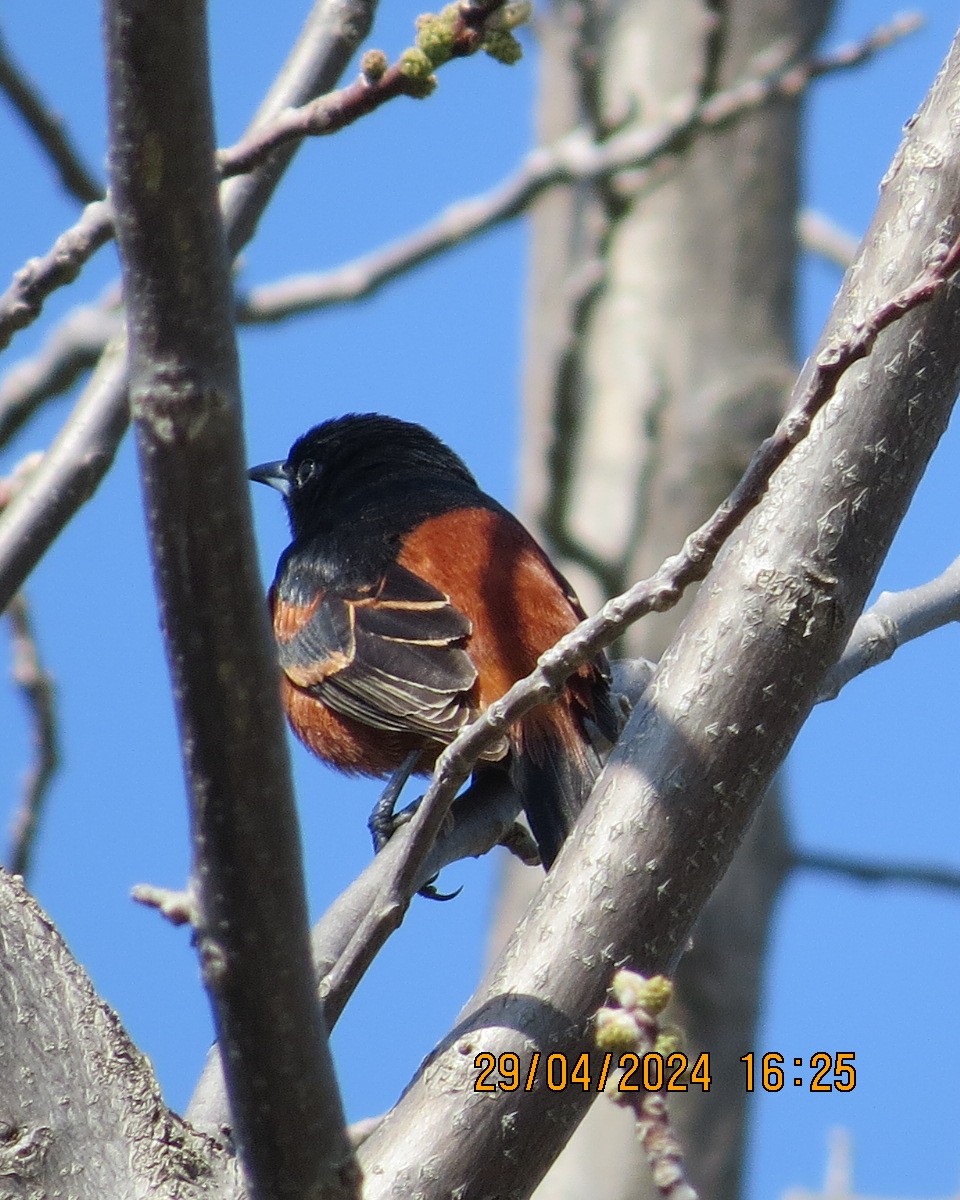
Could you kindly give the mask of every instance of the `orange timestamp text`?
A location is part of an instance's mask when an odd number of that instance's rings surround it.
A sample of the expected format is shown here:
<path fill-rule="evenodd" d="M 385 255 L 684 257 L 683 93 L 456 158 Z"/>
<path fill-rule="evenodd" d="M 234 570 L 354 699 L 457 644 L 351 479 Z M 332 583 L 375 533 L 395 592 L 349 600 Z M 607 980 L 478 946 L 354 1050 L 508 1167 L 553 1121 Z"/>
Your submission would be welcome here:
<path fill-rule="evenodd" d="M 537 1085 L 553 1092 L 578 1089 L 584 1092 L 603 1091 L 609 1082 L 620 1093 L 643 1092 L 686 1092 L 692 1086 L 708 1092 L 711 1081 L 708 1052 L 700 1053 L 693 1062 L 686 1054 L 678 1051 L 666 1055 L 656 1052 L 645 1053 L 583 1052 L 578 1057 L 558 1052 L 545 1055 L 535 1050 L 523 1065 L 518 1054 L 507 1052 L 496 1056 L 488 1052 L 477 1053 L 473 1066 L 479 1073 L 474 1084 L 474 1092 L 519 1091 L 531 1092 Z"/>

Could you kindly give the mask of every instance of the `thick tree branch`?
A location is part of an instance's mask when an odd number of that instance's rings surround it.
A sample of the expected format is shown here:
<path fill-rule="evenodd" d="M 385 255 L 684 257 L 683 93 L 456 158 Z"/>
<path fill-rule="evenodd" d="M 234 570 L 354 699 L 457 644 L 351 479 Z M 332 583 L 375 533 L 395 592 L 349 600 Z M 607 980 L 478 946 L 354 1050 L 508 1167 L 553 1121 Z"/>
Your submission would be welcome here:
<path fill-rule="evenodd" d="M 59 177 L 61 186 L 84 205 L 103 198 L 104 188 L 83 159 L 61 117 L 48 106 L 39 91 L 11 57 L 4 38 L 0 34 L 0 91 L 4 92 L 44 151 Z"/>
<path fill-rule="evenodd" d="M 228 252 L 217 193 L 204 7 L 191 0 L 171 0 L 157 8 L 135 0 L 106 0 L 103 17 L 107 49 L 110 172 L 130 347 L 130 402 L 136 428 L 149 535 L 190 795 L 197 946 L 225 1063 L 234 1132 L 253 1200 L 356 1196 L 359 1183 L 309 962 L 307 908 L 291 779 L 275 682 L 275 651 L 263 608 L 246 478 Z"/>
<path fill-rule="evenodd" d="M 733 854 L 775 772 L 815 701 L 822 676 L 839 655 L 929 457 L 942 433 L 960 382 L 960 319 L 956 288 L 940 285 L 935 296 L 880 335 L 870 356 L 844 376 L 834 402 L 772 477 L 768 492 L 725 548 L 611 757 L 574 833 L 545 879 L 533 907 L 483 985 L 392 1112 L 361 1147 L 369 1200 L 387 1196 L 398 1176 L 412 1192 L 428 1183 L 440 1195 L 459 1189 L 465 1200 L 496 1192 L 502 1161 L 512 1162 L 511 1186 L 518 1195 L 528 1192 L 584 1110 L 588 1099 L 576 1092 L 475 1096 L 476 1052 L 580 1052 L 588 1016 L 601 998 L 612 963 L 626 961 L 645 974 L 672 970 L 687 941 L 692 923 Z M 960 209 L 960 148 L 951 116 L 960 95 L 960 47 L 956 47 L 907 135 L 884 185 L 878 212 L 823 339 L 799 379 L 796 399 L 809 396 L 818 376 L 835 371 L 872 312 L 893 318 L 900 306 L 882 299 L 898 288 L 915 300 L 926 287 L 909 285 L 931 262 L 948 263 Z"/>
<path fill-rule="evenodd" d="M 705 578 L 727 540 L 764 497 L 773 474 L 809 432 L 814 418 L 834 393 L 847 370 L 870 353 L 882 332 L 944 290 L 960 264 L 960 238 L 938 252 L 921 275 L 911 284 L 823 346 L 810 365 L 791 408 L 772 436 L 761 445 L 734 491 L 716 511 L 655 574 L 607 603 L 599 613 L 583 622 L 541 657 L 536 671 L 516 684 L 455 739 L 439 758 L 431 783 L 413 820 L 410 839 L 389 891 L 380 906 L 374 908 L 330 976 L 329 991 L 336 995 L 341 987 L 351 991 L 391 932 L 399 925 L 425 858 L 438 833 L 454 796 L 467 778 L 480 754 L 532 708 L 556 698 L 568 677 L 647 613 L 671 609 L 689 585 Z"/>
<path fill-rule="evenodd" d="M 234 1155 L 220 1142 L 198 1133 L 167 1108 L 148 1059 L 132 1044 L 113 1012 L 97 997 L 85 972 L 70 955 L 49 916 L 41 911 L 20 881 L 0 870 L 0 972 L 8 1001 L 0 1007 L 0 1094 L 3 1098 L 0 1176 L 5 1199 L 69 1194 L 73 1200 L 100 1200 L 148 1195 L 156 1200 L 246 1200 Z"/>
<path fill-rule="evenodd" d="M 98 369 L 28 485 L 0 517 L 0 611 L 5 605 L 79 507 L 93 494 L 111 464 L 128 422 L 125 347 L 120 339 L 106 348 Z M 376 0 L 317 0 L 293 49 L 253 121 L 253 128 L 272 119 L 277 113 L 332 89 L 360 41 L 368 33 Z M 236 254 L 254 233 L 260 217 L 297 147 L 293 144 L 278 151 L 261 169 L 223 185 L 221 197 L 230 249 Z"/>

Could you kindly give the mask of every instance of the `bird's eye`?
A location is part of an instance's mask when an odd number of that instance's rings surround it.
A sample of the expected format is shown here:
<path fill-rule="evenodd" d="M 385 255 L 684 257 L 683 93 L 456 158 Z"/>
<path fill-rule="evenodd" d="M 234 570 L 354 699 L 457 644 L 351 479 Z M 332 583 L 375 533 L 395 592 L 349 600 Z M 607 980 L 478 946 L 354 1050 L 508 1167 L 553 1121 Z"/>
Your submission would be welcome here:
<path fill-rule="evenodd" d="M 301 462 L 297 468 L 296 473 L 296 482 L 298 487 L 304 487 L 313 477 L 317 466 L 313 460 L 307 459 Z"/>

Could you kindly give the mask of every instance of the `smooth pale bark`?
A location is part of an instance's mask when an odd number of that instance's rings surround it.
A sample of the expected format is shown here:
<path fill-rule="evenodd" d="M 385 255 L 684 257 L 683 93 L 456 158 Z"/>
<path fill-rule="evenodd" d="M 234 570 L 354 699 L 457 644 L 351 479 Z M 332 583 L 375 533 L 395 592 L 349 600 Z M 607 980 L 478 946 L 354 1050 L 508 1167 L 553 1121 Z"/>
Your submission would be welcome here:
<path fill-rule="evenodd" d="M 590 1043 L 592 1015 L 603 999 L 614 966 L 625 963 L 647 973 L 674 969 L 708 898 L 731 861 L 788 749 L 818 698 L 821 681 L 845 645 L 907 506 L 948 421 L 960 384 L 960 310 L 955 283 L 901 319 L 878 338 L 869 358 L 848 370 L 809 434 L 774 474 L 767 493 L 723 550 L 635 711 L 574 831 L 510 941 L 449 1035 L 428 1059 L 395 1108 L 361 1148 L 366 1200 L 405 1194 L 477 1200 L 528 1196 L 591 1101 L 579 1087 L 476 1093 L 477 1053 L 564 1054 L 571 1063 Z M 885 178 L 877 213 L 815 353 L 794 390 L 802 396 L 817 359 L 827 368 L 868 316 L 921 277 L 952 246 L 960 205 L 960 138 L 952 116 L 960 99 L 960 45 L 954 47 Z"/>

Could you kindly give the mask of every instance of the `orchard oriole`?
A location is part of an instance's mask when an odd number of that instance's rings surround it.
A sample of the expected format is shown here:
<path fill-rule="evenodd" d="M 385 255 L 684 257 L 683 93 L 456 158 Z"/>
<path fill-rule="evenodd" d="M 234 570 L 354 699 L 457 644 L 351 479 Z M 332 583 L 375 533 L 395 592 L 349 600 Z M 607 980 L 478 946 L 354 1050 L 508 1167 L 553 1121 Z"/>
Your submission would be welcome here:
<path fill-rule="evenodd" d="M 269 598 L 278 648 L 283 703 L 294 733 L 320 758 L 345 772 L 384 777 L 406 766 L 416 774 L 429 774 L 439 753 L 470 720 L 536 667 L 537 658 L 584 617 L 580 602 L 533 538 L 509 512 L 481 490 L 463 461 L 427 429 L 386 415 L 345 415 L 314 427 L 294 443 L 286 459 L 253 467 L 249 478 L 275 487 L 284 496 L 293 539 L 280 558 Z M 601 770 L 599 752 L 618 732 L 604 655 L 573 674 L 559 699 L 524 716 L 501 743 L 489 749 L 474 771 L 506 770 L 520 796 L 544 866 L 550 867 Z M 375 840 L 383 834 L 381 808 L 370 818 Z"/>

